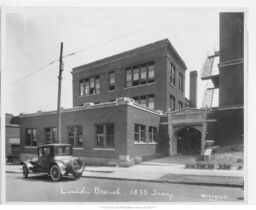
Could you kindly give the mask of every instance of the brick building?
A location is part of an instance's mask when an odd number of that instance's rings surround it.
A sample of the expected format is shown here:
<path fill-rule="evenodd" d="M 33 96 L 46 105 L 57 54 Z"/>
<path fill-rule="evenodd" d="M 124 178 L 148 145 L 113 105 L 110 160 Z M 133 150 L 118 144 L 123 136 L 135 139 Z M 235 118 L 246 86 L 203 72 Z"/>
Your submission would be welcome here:
<path fill-rule="evenodd" d="M 7 113 L 5 116 L 5 126 L 6 140 L 5 138 L 6 145 L 5 143 L 6 150 L 5 154 L 7 159 L 10 161 L 14 161 L 19 158 L 20 152 L 20 128 L 19 123 L 15 117 L 11 114 Z"/>
<path fill-rule="evenodd" d="M 185 77 L 186 65 L 178 53 L 171 44 L 168 39 L 166 39 L 141 47 L 116 55 L 88 64 L 77 67 L 73 69 L 73 106 L 82 106 L 86 103 L 99 103 L 113 101 L 117 98 L 124 97 L 129 97 L 134 99 L 138 103 L 156 110 L 168 111 L 169 106 L 173 110 L 189 106 L 189 101 L 185 96 Z"/>
<path fill-rule="evenodd" d="M 166 145 L 169 141 L 166 128 L 161 128 L 162 113 L 169 109 L 174 110 L 181 109 L 189 106 L 190 101 L 185 96 L 185 75 L 186 67 L 185 63 L 171 44 L 167 38 L 160 41 L 100 60 L 95 62 L 74 68 L 72 72 L 73 78 L 73 108 L 62 110 L 62 139 L 63 143 L 71 143 L 74 147 L 74 154 L 83 157 L 96 159 L 100 161 L 113 160 L 127 160 L 138 156 L 142 157 L 149 156 L 156 154 L 169 154 L 168 147 L 166 151 Z M 36 153 L 36 146 L 47 143 L 52 143 L 56 142 L 57 122 L 56 112 L 40 112 L 32 114 L 20 115 L 22 160 L 23 159 Z M 193 74 L 191 77 L 193 82 L 191 84 L 195 92 L 197 75 Z M 194 106 L 196 103 L 196 94 L 191 90 L 194 99 L 192 99 Z"/>

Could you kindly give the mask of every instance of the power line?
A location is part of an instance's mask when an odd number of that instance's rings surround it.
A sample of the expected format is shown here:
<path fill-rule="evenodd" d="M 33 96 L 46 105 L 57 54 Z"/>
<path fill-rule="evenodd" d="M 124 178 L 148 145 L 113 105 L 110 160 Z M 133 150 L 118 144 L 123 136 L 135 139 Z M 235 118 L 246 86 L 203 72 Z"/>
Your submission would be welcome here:
<path fill-rule="evenodd" d="M 54 60 L 49 63 L 43 66 L 42 66 L 39 68 L 35 70 L 29 74 L 17 80 L 10 85 L 10 87 L 13 87 L 14 86 L 25 79 L 26 79 L 32 76 L 42 70 L 46 68 L 47 67 L 51 66 L 53 64 L 59 60 Z"/>
<path fill-rule="evenodd" d="M 141 31 L 145 29 L 146 28 L 148 28 L 153 25 L 157 23 L 157 22 L 153 24 L 151 24 L 141 28 L 138 30 L 124 34 L 101 43 L 95 45 L 88 48 L 85 48 L 68 54 L 63 56 L 63 60 L 64 59 L 68 57 L 73 56 L 86 51 L 93 49 L 117 40 L 132 35 Z M 51 66 L 53 64 L 59 60 L 57 59 L 56 59 L 47 64 L 43 66 L 38 69 L 35 70 L 31 73 L 19 79 L 10 85 L 10 87 L 12 87 L 16 85 L 18 83 L 32 76 L 38 72 L 42 70 L 47 67 Z"/>

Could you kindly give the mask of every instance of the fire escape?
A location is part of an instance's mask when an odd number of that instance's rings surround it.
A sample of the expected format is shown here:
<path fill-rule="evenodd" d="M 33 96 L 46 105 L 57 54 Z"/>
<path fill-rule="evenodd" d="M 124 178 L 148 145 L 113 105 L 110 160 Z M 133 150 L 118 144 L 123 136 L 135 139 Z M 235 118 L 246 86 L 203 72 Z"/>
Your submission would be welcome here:
<path fill-rule="evenodd" d="M 206 107 L 211 108 L 213 103 L 214 94 L 219 87 L 219 72 L 217 67 L 216 63 L 217 58 L 219 58 L 219 52 L 215 52 L 214 55 L 207 56 L 206 60 L 203 66 L 201 73 L 201 80 L 206 81 L 206 86 L 203 97 L 202 106 L 203 107 L 208 108 Z"/>

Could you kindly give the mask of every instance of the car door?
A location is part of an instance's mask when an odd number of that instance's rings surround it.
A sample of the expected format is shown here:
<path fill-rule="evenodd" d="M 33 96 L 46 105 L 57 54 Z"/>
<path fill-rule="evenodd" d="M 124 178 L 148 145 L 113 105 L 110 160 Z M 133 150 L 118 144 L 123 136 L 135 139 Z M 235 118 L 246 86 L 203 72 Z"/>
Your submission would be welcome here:
<path fill-rule="evenodd" d="M 51 160 L 50 162 L 51 158 L 51 148 L 49 147 L 42 147 L 42 151 L 39 150 L 39 161 L 38 163 L 41 168 L 48 169 L 50 166 Z"/>

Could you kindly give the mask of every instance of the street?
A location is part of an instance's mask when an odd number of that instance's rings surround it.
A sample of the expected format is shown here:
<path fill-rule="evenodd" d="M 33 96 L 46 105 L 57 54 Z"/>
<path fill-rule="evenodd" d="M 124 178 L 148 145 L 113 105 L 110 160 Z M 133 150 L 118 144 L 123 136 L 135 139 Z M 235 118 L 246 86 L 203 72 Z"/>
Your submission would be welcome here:
<path fill-rule="evenodd" d="M 176 201 L 180 202 L 184 201 L 191 202 L 210 202 L 243 201 L 243 192 L 241 188 L 230 187 L 210 186 L 189 185 L 181 184 L 159 183 L 119 180 L 103 179 L 89 178 L 83 177 L 78 180 L 74 180 L 71 178 L 64 178 L 59 182 L 52 182 L 47 175 L 31 175 L 28 179 L 23 178 L 22 173 L 6 173 L 6 198 L 7 202 L 21 201 L 28 202 L 55 202 L 126 202 L 169 202 Z"/>

